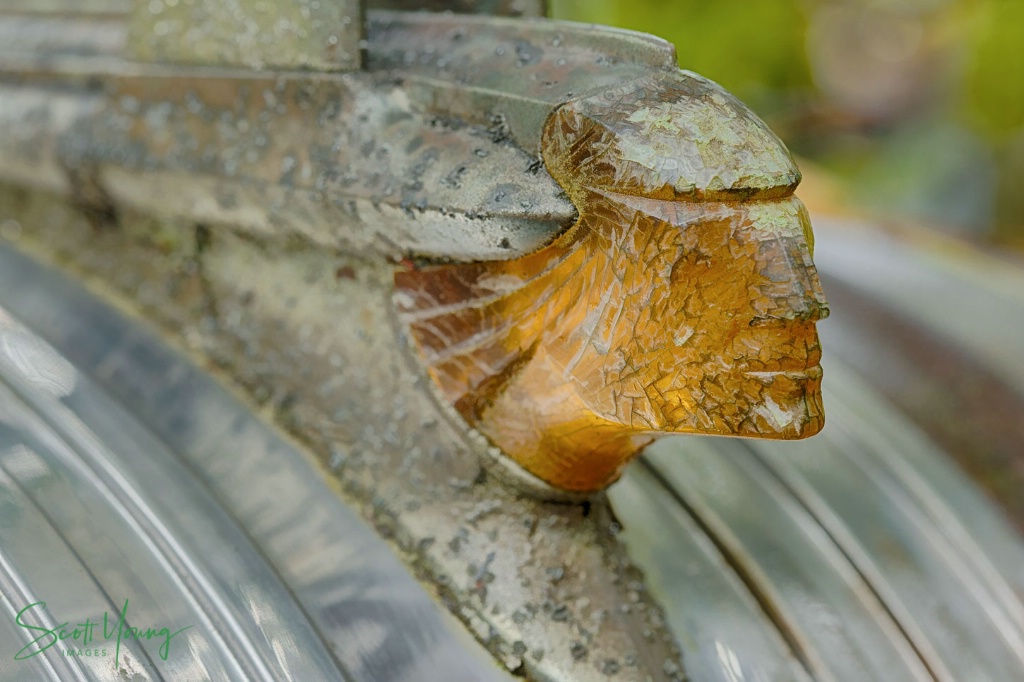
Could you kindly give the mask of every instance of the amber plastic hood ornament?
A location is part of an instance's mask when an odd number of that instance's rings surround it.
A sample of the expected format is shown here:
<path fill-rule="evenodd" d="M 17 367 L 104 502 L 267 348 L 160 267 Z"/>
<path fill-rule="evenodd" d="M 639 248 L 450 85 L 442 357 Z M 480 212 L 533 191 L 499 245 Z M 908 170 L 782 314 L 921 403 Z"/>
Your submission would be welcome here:
<path fill-rule="evenodd" d="M 657 436 L 680 433 L 795 439 L 811 436 L 822 428 L 820 348 L 815 323 L 829 312 L 812 260 L 812 236 L 807 211 L 793 193 L 800 176 L 787 149 L 745 106 L 712 82 L 687 72 L 660 72 L 562 105 L 548 117 L 541 145 L 546 168 L 578 207 L 579 221 L 544 248 L 515 260 L 435 266 L 397 274 L 399 309 L 440 392 L 468 422 L 530 474 L 562 491 L 587 492 L 602 489 L 618 478 L 624 465 Z"/>

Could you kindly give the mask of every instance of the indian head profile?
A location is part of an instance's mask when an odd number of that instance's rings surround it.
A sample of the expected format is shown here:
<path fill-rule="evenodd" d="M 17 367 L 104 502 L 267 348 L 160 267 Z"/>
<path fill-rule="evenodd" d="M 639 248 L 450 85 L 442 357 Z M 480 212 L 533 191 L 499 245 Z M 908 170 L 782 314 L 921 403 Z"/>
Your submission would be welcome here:
<path fill-rule="evenodd" d="M 582 493 L 600 490 L 618 478 L 624 466 L 655 438 L 667 434 L 705 434 L 787 439 L 810 437 L 823 427 L 819 341 L 815 324 L 829 312 L 812 259 L 813 239 L 807 211 L 793 193 L 801 177 L 789 152 L 764 123 L 721 87 L 692 73 L 665 71 L 563 104 L 548 117 L 542 139 L 544 165 L 576 205 L 579 220 L 543 248 L 512 260 L 430 266 L 395 274 L 398 311 L 441 395 L 475 428 L 526 472 L 559 490 Z"/>

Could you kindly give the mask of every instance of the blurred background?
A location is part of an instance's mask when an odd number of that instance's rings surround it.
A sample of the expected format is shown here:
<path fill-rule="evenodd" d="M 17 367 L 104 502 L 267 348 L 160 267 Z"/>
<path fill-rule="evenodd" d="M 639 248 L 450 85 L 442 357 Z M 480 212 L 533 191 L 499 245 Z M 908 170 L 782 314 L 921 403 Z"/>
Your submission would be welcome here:
<path fill-rule="evenodd" d="M 886 222 L 905 222 L 947 232 L 984 244 L 1010 246 L 1016 254 L 1024 253 L 1024 0 L 650 0 L 551 0 L 552 17 L 570 20 L 601 23 L 657 34 L 676 44 L 680 65 L 713 79 L 738 96 L 768 122 L 798 157 L 806 178 L 800 194 L 815 212 L 859 213 Z"/>

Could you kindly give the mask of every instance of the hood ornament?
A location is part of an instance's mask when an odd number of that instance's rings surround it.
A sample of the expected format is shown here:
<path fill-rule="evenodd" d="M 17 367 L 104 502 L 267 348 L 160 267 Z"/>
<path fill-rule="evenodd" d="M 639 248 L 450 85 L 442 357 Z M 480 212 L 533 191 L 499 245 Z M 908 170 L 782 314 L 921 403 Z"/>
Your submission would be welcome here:
<path fill-rule="evenodd" d="M 541 249 L 512 260 L 437 265 L 395 274 L 398 311 L 442 396 L 471 424 L 528 474 L 560 491 L 589 494 L 617 480 L 625 465 L 658 436 L 675 433 L 794 439 L 815 435 L 822 427 L 820 348 L 815 323 L 829 314 L 812 259 L 813 238 L 807 211 L 793 193 L 801 177 L 789 153 L 775 135 L 739 101 L 712 82 L 688 72 L 661 71 L 563 104 L 548 117 L 540 144 L 546 167 L 580 212 L 575 224 Z"/>

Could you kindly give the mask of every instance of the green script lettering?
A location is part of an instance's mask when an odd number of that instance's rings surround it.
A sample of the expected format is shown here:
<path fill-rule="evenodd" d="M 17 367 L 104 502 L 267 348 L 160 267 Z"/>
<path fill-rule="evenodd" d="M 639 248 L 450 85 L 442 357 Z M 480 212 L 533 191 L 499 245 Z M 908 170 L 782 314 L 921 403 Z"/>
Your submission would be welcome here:
<path fill-rule="evenodd" d="M 42 634 L 38 635 L 15 654 L 15 660 L 23 660 L 34 656 L 46 650 L 59 641 L 68 637 L 64 629 L 69 624 L 66 622 L 51 629 L 24 622 L 24 615 L 31 609 L 38 607 L 45 610 L 46 602 L 35 602 L 25 607 L 18 612 L 15 619 L 17 625 L 27 630 L 41 632 Z M 35 645 L 38 645 L 38 649 L 27 651 Z M 49 641 L 44 644 L 39 643 L 49 637 Z"/>

